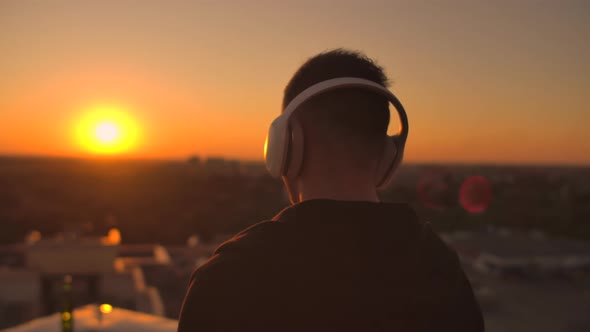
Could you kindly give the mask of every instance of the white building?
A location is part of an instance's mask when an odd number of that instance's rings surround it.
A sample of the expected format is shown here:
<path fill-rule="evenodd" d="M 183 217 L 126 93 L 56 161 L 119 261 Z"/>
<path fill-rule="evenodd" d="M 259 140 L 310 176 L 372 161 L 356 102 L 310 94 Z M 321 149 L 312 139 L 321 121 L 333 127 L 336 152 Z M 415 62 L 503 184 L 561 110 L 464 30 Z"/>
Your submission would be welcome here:
<path fill-rule="evenodd" d="M 109 303 L 116 306 L 163 316 L 164 310 L 158 289 L 146 285 L 141 267 L 131 258 L 118 258 L 118 244 L 95 238 L 81 238 L 79 239 L 51 239 L 23 245 L 21 254 L 25 257 L 23 266 L 0 267 L 0 328 L 11 326 L 61 310 L 61 294 L 64 276 L 71 275 L 73 280 L 73 294 L 74 304 L 79 306 L 90 303 Z"/>

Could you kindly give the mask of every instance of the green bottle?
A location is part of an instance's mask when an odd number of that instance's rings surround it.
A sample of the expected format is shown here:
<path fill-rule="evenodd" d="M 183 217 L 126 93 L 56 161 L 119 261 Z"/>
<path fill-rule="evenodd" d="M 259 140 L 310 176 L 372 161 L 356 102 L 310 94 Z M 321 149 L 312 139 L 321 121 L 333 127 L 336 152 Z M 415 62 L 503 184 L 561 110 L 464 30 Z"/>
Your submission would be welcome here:
<path fill-rule="evenodd" d="M 72 277 L 69 275 L 65 275 L 64 280 L 62 298 L 62 303 L 61 322 L 62 332 L 73 332 L 73 305 L 72 282 Z"/>

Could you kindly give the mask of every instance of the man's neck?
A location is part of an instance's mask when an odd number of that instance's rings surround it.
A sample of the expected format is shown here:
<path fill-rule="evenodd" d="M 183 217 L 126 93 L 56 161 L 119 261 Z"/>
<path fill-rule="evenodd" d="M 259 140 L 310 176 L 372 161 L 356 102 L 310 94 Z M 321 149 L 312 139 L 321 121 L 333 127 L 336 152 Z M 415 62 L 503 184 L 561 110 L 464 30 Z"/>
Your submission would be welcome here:
<path fill-rule="evenodd" d="M 328 182 L 324 181 L 322 182 L 316 182 L 313 184 L 300 183 L 300 201 L 315 199 L 327 199 L 347 201 L 360 201 L 379 202 L 379 198 L 376 191 L 376 188 L 364 181 L 360 183 L 356 184 L 349 181 L 338 181 Z"/>

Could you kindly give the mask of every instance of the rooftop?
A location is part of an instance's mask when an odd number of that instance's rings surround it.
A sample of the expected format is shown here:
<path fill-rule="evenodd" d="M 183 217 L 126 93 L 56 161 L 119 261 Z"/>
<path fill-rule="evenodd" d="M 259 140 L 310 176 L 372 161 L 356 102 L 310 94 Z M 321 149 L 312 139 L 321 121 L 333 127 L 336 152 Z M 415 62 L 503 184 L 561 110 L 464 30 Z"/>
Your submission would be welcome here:
<path fill-rule="evenodd" d="M 178 321 L 159 316 L 151 315 L 120 308 L 112 308 L 111 312 L 107 314 L 101 314 L 97 305 L 87 305 L 74 310 L 74 329 L 79 332 L 90 331 L 132 331 L 160 332 L 177 331 Z M 57 332 L 61 331 L 60 320 L 60 314 L 56 313 L 49 316 L 42 317 L 12 328 L 6 329 L 5 332 Z"/>

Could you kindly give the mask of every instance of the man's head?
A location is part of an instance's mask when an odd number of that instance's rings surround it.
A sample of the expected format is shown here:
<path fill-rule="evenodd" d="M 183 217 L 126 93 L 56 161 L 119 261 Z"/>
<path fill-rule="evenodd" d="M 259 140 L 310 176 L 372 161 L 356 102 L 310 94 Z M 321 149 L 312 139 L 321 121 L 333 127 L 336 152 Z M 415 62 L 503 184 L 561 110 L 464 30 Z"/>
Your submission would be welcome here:
<path fill-rule="evenodd" d="M 361 199 L 361 193 L 371 189 L 375 198 L 375 173 L 386 141 L 389 118 L 389 102 L 385 97 L 370 91 L 352 89 L 340 89 L 320 95 L 304 103 L 291 118 L 291 127 L 293 131 L 302 131 L 304 139 L 302 143 L 304 153 L 295 162 L 301 162 L 300 172 L 284 177 L 292 201 L 317 197 L 332 198 L 336 199 L 340 196 Z M 361 53 L 338 49 L 319 54 L 309 59 L 299 68 L 285 88 L 283 103 L 283 109 L 300 93 L 314 84 L 327 80 L 340 77 L 354 77 L 366 79 L 387 87 L 388 80 L 381 67 Z M 292 152 L 290 157 L 295 158 Z"/>

